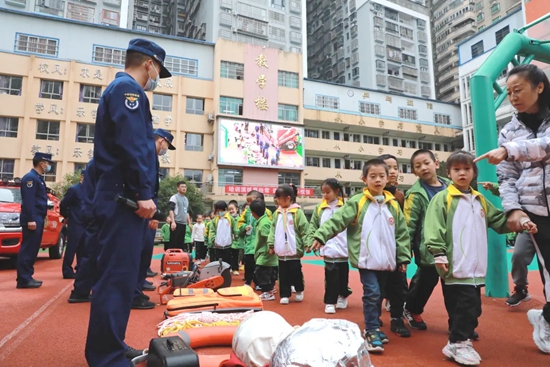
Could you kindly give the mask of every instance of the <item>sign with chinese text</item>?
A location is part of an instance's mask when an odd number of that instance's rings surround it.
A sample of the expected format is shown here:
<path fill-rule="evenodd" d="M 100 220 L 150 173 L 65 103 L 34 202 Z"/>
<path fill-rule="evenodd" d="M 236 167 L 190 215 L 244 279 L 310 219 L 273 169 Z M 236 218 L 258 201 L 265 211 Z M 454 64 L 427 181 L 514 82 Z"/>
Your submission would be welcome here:
<path fill-rule="evenodd" d="M 277 190 L 277 186 L 259 186 L 237 185 L 225 185 L 225 194 L 246 194 L 251 191 L 254 190 L 258 191 L 266 195 L 274 195 L 276 190 Z M 298 197 L 310 197 L 314 196 L 314 188 L 298 188 Z"/>
<path fill-rule="evenodd" d="M 244 78 L 244 98 L 243 115 L 247 118 L 260 120 L 275 121 L 278 119 L 278 49 L 268 48 L 247 44 L 245 51 Z"/>

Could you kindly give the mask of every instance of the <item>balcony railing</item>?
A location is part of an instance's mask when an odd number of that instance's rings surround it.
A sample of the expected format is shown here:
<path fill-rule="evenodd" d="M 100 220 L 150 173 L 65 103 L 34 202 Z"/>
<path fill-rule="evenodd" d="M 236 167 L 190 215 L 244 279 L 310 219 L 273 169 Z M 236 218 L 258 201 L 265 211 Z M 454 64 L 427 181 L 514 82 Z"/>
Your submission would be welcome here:
<path fill-rule="evenodd" d="M 418 75 L 418 70 L 407 66 L 403 66 L 402 69 L 403 74 L 405 74 L 417 77 Z"/>
<path fill-rule="evenodd" d="M 403 80 L 390 76 L 389 75 L 388 80 L 389 88 L 403 91 Z"/>

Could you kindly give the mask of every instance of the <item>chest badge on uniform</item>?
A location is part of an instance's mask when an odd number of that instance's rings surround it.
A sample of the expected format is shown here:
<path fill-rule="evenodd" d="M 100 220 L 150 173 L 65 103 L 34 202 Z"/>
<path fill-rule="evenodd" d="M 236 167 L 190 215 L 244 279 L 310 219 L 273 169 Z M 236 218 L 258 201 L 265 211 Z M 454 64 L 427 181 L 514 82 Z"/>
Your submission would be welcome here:
<path fill-rule="evenodd" d="M 33 186 L 33 181 L 27 181 L 27 184 L 26 184 L 28 188 L 32 188 Z"/>
<path fill-rule="evenodd" d="M 128 109 L 133 110 L 137 109 L 139 105 L 139 100 L 138 102 L 139 96 L 138 94 L 130 93 L 126 93 L 124 94 L 125 98 L 125 105 Z"/>
<path fill-rule="evenodd" d="M 485 213 L 484 209 L 481 209 L 480 212 L 480 216 L 483 218 L 485 218 Z"/>
<path fill-rule="evenodd" d="M 392 226 L 394 225 L 394 218 L 392 217 L 391 216 L 388 220 L 389 225 Z"/>

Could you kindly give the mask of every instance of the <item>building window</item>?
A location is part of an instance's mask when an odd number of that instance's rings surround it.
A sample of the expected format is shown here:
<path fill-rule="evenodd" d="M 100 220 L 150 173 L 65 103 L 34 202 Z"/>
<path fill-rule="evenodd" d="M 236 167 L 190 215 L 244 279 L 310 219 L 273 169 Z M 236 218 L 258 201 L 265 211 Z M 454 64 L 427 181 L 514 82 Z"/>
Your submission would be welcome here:
<path fill-rule="evenodd" d="M 486 27 L 487 26 L 483 25 L 479 27 L 478 28 L 478 32 L 480 32 L 486 28 Z"/>
<path fill-rule="evenodd" d="M 484 50 L 483 40 L 480 41 L 471 46 L 471 50 L 472 56 L 473 58 L 483 54 Z"/>
<path fill-rule="evenodd" d="M 15 95 L 21 95 L 22 87 L 22 77 L 4 75 L 0 75 L 0 94 Z"/>
<path fill-rule="evenodd" d="M 286 34 L 285 29 L 278 28 L 273 26 L 269 26 L 269 39 L 272 40 L 284 42 L 286 41 Z"/>
<path fill-rule="evenodd" d="M 239 98 L 225 97 L 221 96 L 220 99 L 220 113 L 227 114 L 238 115 L 242 115 L 243 111 L 243 99 Z"/>
<path fill-rule="evenodd" d="M 322 108 L 335 109 L 339 109 L 339 98 L 337 97 L 333 97 L 320 95 L 316 95 L 316 106 Z"/>
<path fill-rule="evenodd" d="M 492 14 L 497 13 L 500 9 L 500 3 L 496 2 L 495 2 L 491 5 L 491 12 Z"/>
<path fill-rule="evenodd" d="M 300 184 L 300 174 L 298 173 L 284 172 L 279 172 L 278 175 L 278 184 L 280 185 L 285 184 L 289 184 L 291 183 L 297 186 L 301 185 Z"/>
<path fill-rule="evenodd" d="M 398 113 L 399 118 L 411 120 L 417 120 L 417 111 L 418 110 L 400 107 L 399 106 Z"/>
<path fill-rule="evenodd" d="M 189 114 L 203 115 L 204 113 L 204 99 L 200 98 L 187 97 L 186 100 L 186 113 Z"/>
<path fill-rule="evenodd" d="M 80 87 L 80 91 L 79 100 L 80 102 L 89 103 L 93 103 L 98 104 L 101 96 L 101 87 L 99 86 L 87 85 L 81 84 Z"/>
<path fill-rule="evenodd" d="M 198 76 L 198 61 L 196 60 L 176 57 L 170 56 L 166 56 L 165 60 L 164 65 L 172 74 L 179 74 L 191 76 Z"/>
<path fill-rule="evenodd" d="M 184 169 L 184 177 L 190 181 L 191 182 L 195 183 L 197 187 L 201 187 L 203 182 L 202 179 L 203 171 L 201 170 Z"/>
<path fill-rule="evenodd" d="M 93 62 L 111 64 L 124 66 L 126 54 L 126 50 L 122 49 L 106 47 L 102 46 L 94 46 L 93 51 L 93 56 L 92 58 Z"/>
<path fill-rule="evenodd" d="M 498 16 L 492 19 L 492 23 L 494 23 L 500 20 L 500 18 L 502 17 Z"/>
<path fill-rule="evenodd" d="M 484 20 L 484 13 L 482 12 L 480 12 L 478 13 L 476 18 L 477 22 L 480 22 Z"/>
<path fill-rule="evenodd" d="M 163 180 L 169 177 L 170 177 L 170 169 L 166 167 L 159 167 L 159 172 L 160 180 Z"/>
<path fill-rule="evenodd" d="M 331 159 L 329 158 L 323 158 L 322 160 L 322 164 L 323 168 L 331 168 Z"/>
<path fill-rule="evenodd" d="M 419 142 L 419 149 L 432 150 L 432 143 L 430 142 Z"/>
<path fill-rule="evenodd" d="M 218 186 L 233 185 L 243 185 L 243 171 L 238 169 L 230 169 L 220 168 L 218 171 Z"/>
<path fill-rule="evenodd" d="M 43 140 L 52 140 L 59 141 L 60 129 L 60 121 L 53 121 L 37 120 L 37 126 L 36 139 Z"/>
<path fill-rule="evenodd" d="M 85 169 L 86 169 L 87 164 L 85 163 L 74 163 L 74 172 L 80 172 Z"/>
<path fill-rule="evenodd" d="M 76 142 L 83 143 L 93 143 L 94 141 L 95 129 L 95 125 L 93 124 L 88 124 L 78 123 L 77 126 Z"/>
<path fill-rule="evenodd" d="M 434 119 L 435 123 L 450 125 L 451 123 L 451 116 L 449 115 L 437 113 L 434 114 Z"/>
<path fill-rule="evenodd" d="M 380 143 L 380 139 L 379 137 L 375 137 L 371 136 L 363 135 L 363 143 L 368 144 L 372 144 L 379 145 Z"/>
<path fill-rule="evenodd" d="M 53 163 L 49 163 L 51 167 L 51 170 L 47 173 L 44 174 L 44 181 L 49 182 L 55 182 L 56 180 L 57 162 L 51 162 Z"/>
<path fill-rule="evenodd" d="M 481 10 L 484 6 L 484 2 L 482 1 L 480 1 L 475 4 L 475 9 L 476 11 Z"/>
<path fill-rule="evenodd" d="M 185 136 L 185 150 L 190 151 L 203 151 L 203 135 L 201 134 L 186 133 Z"/>
<path fill-rule="evenodd" d="M 362 101 L 359 101 L 359 110 L 361 113 L 377 115 L 380 115 L 380 105 L 375 103 L 371 103 Z"/>
<path fill-rule="evenodd" d="M 6 177 L 4 178 L 12 179 L 14 175 L 14 164 L 15 160 L 13 159 L 0 159 L 0 177 L 2 178 Z"/>
<path fill-rule="evenodd" d="M 510 33 L 510 29 L 508 25 L 507 26 L 502 28 L 496 32 L 495 33 L 496 44 L 498 45 L 503 39 L 504 37 Z"/>
<path fill-rule="evenodd" d="M 95 22 L 94 21 L 94 16 L 95 10 L 93 7 L 89 7 L 79 4 L 68 2 L 67 5 L 67 18 L 70 19 L 91 23 Z"/>
<path fill-rule="evenodd" d="M 15 138 L 17 137 L 18 129 L 18 118 L 16 117 L 0 117 L 0 137 L 11 137 Z"/>
<path fill-rule="evenodd" d="M 325 139 L 329 140 L 330 138 L 330 132 L 328 131 L 322 131 L 322 138 Z"/>
<path fill-rule="evenodd" d="M 60 100 L 62 99 L 63 89 L 63 82 L 59 81 L 45 80 L 41 80 L 41 86 L 39 96 L 39 98 L 51 99 Z"/>
<path fill-rule="evenodd" d="M 306 157 L 306 166 L 315 167 L 320 167 L 320 159 L 317 157 Z"/>
<path fill-rule="evenodd" d="M 102 22 L 103 24 L 114 25 L 118 26 L 119 24 L 119 12 L 108 10 L 103 10 L 102 13 Z"/>
<path fill-rule="evenodd" d="M 298 106 L 279 104 L 278 107 L 278 118 L 279 120 L 292 121 L 298 121 Z"/>
<path fill-rule="evenodd" d="M 153 93 L 153 104 L 152 109 L 158 111 L 172 111 L 172 95 L 169 95 Z"/>
<path fill-rule="evenodd" d="M 297 88 L 299 87 L 299 75 L 298 73 L 283 71 L 279 71 L 278 74 L 278 85 L 282 87 Z"/>
<path fill-rule="evenodd" d="M 224 61 L 221 61 L 221 71 L 220 76 L 223 78 L 227 78 L 239 80 L 243 80 L 244 78 L 244 64 Z"/>
<path fill-rule="evenodd" d="M 37 54 L 53 56 L 57 56 L 58 52 L 58 40 L 49 38 L 33 36 L 24 34 L 16 33 L 16 43 L 15 47 L 16 51 L 21 52 L 25 52 Z"/>
<path fill-rule="evenodd" d="M 319 131 L 317 130 L 305 129 L 305 136 L 311 138 L 319 138 Z"/>

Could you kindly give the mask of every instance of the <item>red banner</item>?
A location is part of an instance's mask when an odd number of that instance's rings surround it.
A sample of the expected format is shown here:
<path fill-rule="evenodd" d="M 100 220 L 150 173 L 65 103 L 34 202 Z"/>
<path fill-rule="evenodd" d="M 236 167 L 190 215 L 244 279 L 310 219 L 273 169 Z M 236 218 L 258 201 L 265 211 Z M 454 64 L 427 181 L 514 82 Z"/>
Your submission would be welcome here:
<path fill-rule="evenodd" d="M 246 194 L 251 191 L 254 190 L 258 191 L 266 195 L 274 195 L 277 187 L 271 186 L 256 186 L 234 185 L 225 185 L 225 194 Z M 314 188 L 298 188 L 298 197 L 310 197 L 314 196 Z"/>

